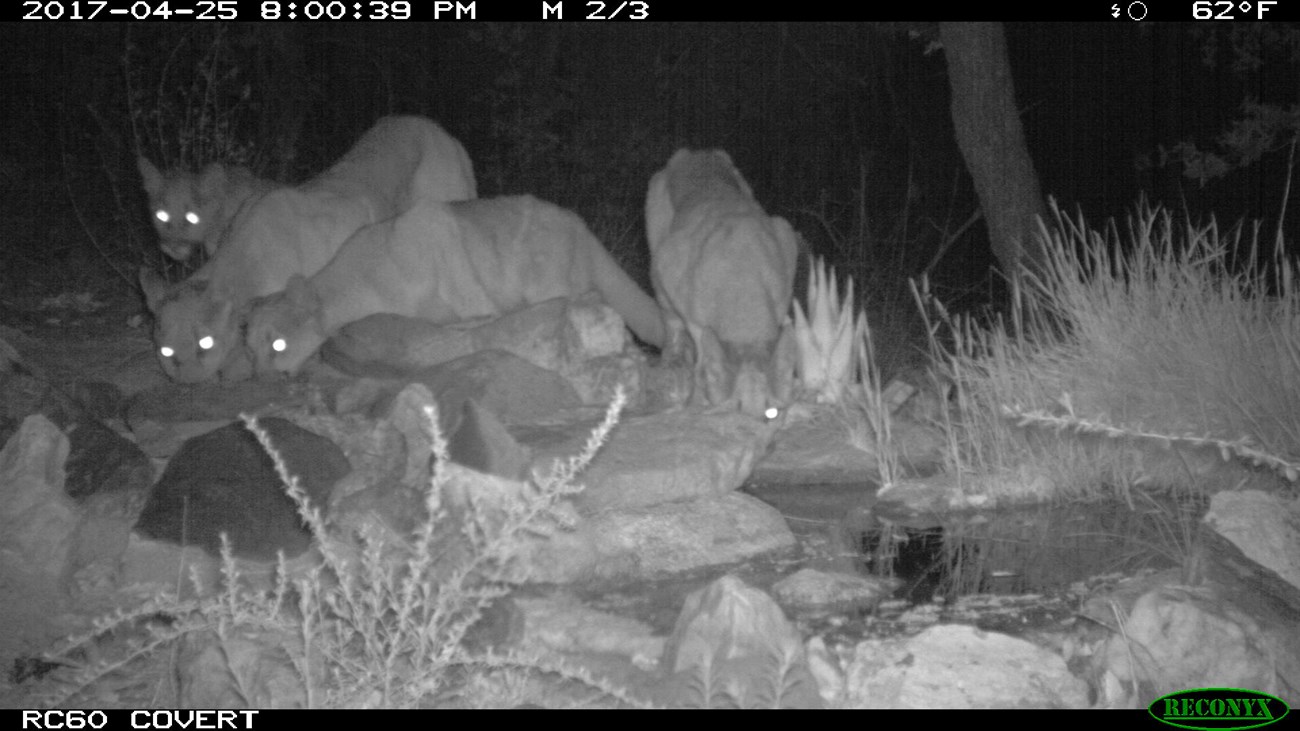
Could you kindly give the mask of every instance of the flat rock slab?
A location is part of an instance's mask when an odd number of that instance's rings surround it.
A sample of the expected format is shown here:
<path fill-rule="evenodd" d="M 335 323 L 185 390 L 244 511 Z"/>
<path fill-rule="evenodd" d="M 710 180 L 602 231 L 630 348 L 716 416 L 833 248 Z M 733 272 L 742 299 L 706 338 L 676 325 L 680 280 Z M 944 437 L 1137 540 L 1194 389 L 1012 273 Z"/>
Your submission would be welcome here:
<path fill-rule="evenodd" d="M 923 709 L 1088 708 L 1087 683 L 1071 674 L 1062 656 L 1024 640 L 963 625 L 937 625 L 911 638 L 859 642 L 845 666 L 847 696 L 841 699 L 842 707 Z"/>
<path fill-rule="evenodd" d="M 650 580 L 702 568 L 737 563 L 766 554 L 793 549 L 796 540 L 779 512 L 758 500 L 739 493 L 719 495 L 609 511 L 581 519 L 573 532 L 559 532 L 528 557 L 530 581 L 545 583 L 625 582 Z"/>
<path fill-rule="evenodd" d="M 398 378 L 467 355 L 473 351 L 473 337 L 466 326 L 454 327 L 392 314 L 377 314 L 344 326 L 322 345 L 321 357 L 328 364 L 349 375 L 371 378 Z"/>
<path fill-rule="evenodd" d="M 771 588 L 772 593 L 781 604 L 790 609 L 823 613 L 845 613 L 870 609 L 891 596 L 901 583 L 895 579 L 862 576 L 838 572 L 826 572 L 808 568 L 804 568 L 779 580 Z"/>
<path fill-rule="evenodd" d="M 579 397 L 562 377 L 509 353 L 493 350 L 483 350 L 414 375 L 410 380 L 425 384 L 441 404 L 459 412 L 466 400 L 473 400 L 508 423 L 518 423 L 546 418 L 558 410 L 580 405 Z"/>
<path fill-rule="evenodd" d="M 755 499 L 739 493 L 729 493 L 697 500 L 667 503 L 602 516 L 591 521 L 588 528 L 603 539 L 599 540 L 607 550 L 615 546 L 636 556 L 639 576 L 663 576 L 705 567 L 738 563 L 761 555 L 795 548 L 795 538 L 779 512 Z"/>
<path fill-rule="evenodd" d="M 755 481 L 777 483 L 852 483 L 877 482 L 877 461 L 874 454 L 851 443 L 847 424 L 828 411 L 822 411 L 815 418 L 789 423 L 776 435 L 772 448 L 756 466 L 752 477 Z M 919 425 L 898 419 L 893 426 L 893 443 L 900 453 L 901 465 L 909 471 L 923 471 L 940 460 L 939 442 L 933 434 Z"/>
<path fill-rule="evenodd" d="M 327 381 L 319 383 L 315 393 L 296 382 L 278 379 L 223 383 L 182 384 L 166 382 L 139 393 L 129 400 L 125 410 L 125 420 L 141 449 L 154 458 L 169 458 L 188 440 L 219 428 L 239 418 L 242 413 L 265 413 L 268 406 L 299 407 L 340 387 L 340 381 Z"/>
<path fill-rule="evenodd" d="M 705 414 L 681 411 L 640 417 L 624 416 L 587 470 L 577 479 L 588 488 L 576 498 L 579 511 L 589 514 L 727 493 L 739 488 L 770 443 L 771 427 L 741 413 Z M 546 475 L 552 462 L 579 453 L 601 416 L 591 412 L 591 419 L 558 425 L 512 428 L 512 435 L 533 451 L 533 468 Z"/>
<path fill-rule="evenodd" d="M 551 418 L 554 414 L 577 406 L 580 402 L 572 387 L 558 374 L 538 367 L 516 356 L 500 351 L 482 351 L 401 379 L 358 379 L 341 389 L 333 401 L 337 413 L 359 413 L 375 419 L 387 419 L 398 395 L 415 384 L 423 386 L 436 402 L 445 436 L 453 432 L 466 403 L 473 402 L 507 424 L 529 423 Z"/>
<path fill-rule="evenodd" d="M 272 403 L 291 405 L 303 403 L 306 399 L 306 392 L 289 380 L 254 380 L 235 383 L 164 384 L 136 395 L 127 406 L 127 423 L 134 429 L 136 424 L 143 422 L 229 421 L 238 418 L 242 412 L 257 412 Z"/>

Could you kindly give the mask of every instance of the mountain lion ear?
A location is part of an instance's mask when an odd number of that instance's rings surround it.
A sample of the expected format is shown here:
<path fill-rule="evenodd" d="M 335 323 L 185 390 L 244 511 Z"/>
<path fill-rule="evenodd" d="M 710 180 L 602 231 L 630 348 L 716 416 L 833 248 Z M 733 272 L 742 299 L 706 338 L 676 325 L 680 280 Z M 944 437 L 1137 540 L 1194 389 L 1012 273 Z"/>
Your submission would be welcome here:
<path fill-rule="evenodd" d="M 747 198 L 754 198 L 752 188 L 738 170 L 735 165 L 731 157 L 726 151 L 719 149 L 709 151 L 725 164 L 732 182 Z"/>
<path fill-rule="evenodd" d="M 146 267 L 141 267 L 138 276 L 138 280 L 146 299 L 147 306 L 151 312 L 156 312 L 161 303 L 171 292 L 171 285 L 167 280 Z"/>
<path fill-rule="evenodd" d="M 148 160 L 144 156 L 139 156 L 137 162 L 137 166 L 143 180 L 145 191 L 151 195 L 156 193 L 163 183 L 163 176 L 159 170 Z"/>

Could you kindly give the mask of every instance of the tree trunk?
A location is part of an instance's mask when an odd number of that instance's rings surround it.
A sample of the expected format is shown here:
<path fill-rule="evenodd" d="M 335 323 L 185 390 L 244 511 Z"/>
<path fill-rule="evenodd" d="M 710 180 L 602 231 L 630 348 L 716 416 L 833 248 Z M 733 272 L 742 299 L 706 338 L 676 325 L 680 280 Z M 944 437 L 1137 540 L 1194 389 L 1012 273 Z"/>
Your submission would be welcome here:
<path fill-rule="evenodd" d="M 1036 215 L 1046 216 L 1047 212 L 1036 173 L 1028 151 L 1015 103 L 1014 86 L 1007 55 L 1004 31 L 1000 23 L 940 23 L 940 36 L 947 58 L 952 101 L 951 110 L 957 141 L 972 177 L 988 229 L 993 252 L 1004 274 L 1014 278 L 1021 264 L 1031 271 L 1039 270 L 1046 256 L 1037 235 Z"/>

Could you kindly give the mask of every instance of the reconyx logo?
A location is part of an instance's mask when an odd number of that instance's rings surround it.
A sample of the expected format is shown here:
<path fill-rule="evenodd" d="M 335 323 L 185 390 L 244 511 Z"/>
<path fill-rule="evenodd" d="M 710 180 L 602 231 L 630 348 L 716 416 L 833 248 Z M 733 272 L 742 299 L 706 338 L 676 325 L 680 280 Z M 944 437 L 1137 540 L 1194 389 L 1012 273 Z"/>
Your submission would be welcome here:
<path fill-rule="evenodd" d="M 1275 723 L 1287 715 L 1289 708 L 1285 702 L 1273 696 L 1253 690 L 1230 688 L 1204 688 L 1179 691 L 1158 698 L 1147 707 L 1153 717 L 1169 725 L 1188 729 L 1225 731 L 1256 728 Z"/>

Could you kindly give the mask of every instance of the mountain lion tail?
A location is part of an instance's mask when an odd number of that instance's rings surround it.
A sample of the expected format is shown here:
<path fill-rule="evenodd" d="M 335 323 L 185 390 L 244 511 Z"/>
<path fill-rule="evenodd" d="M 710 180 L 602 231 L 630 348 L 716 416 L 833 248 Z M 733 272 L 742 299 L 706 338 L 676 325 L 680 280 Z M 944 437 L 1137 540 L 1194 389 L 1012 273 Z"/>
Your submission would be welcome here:
<path fill-rule="evenodd" d="M 633 279 L 624 271 L 598 241 L 593 240 L 593 276 L 596 287 L 606 302 L 621 316 L 628 327 L 643 341 L 662 349 L 666 343 L 666 329 L 662 313 L 654 299 L 647 295 Z"/>

